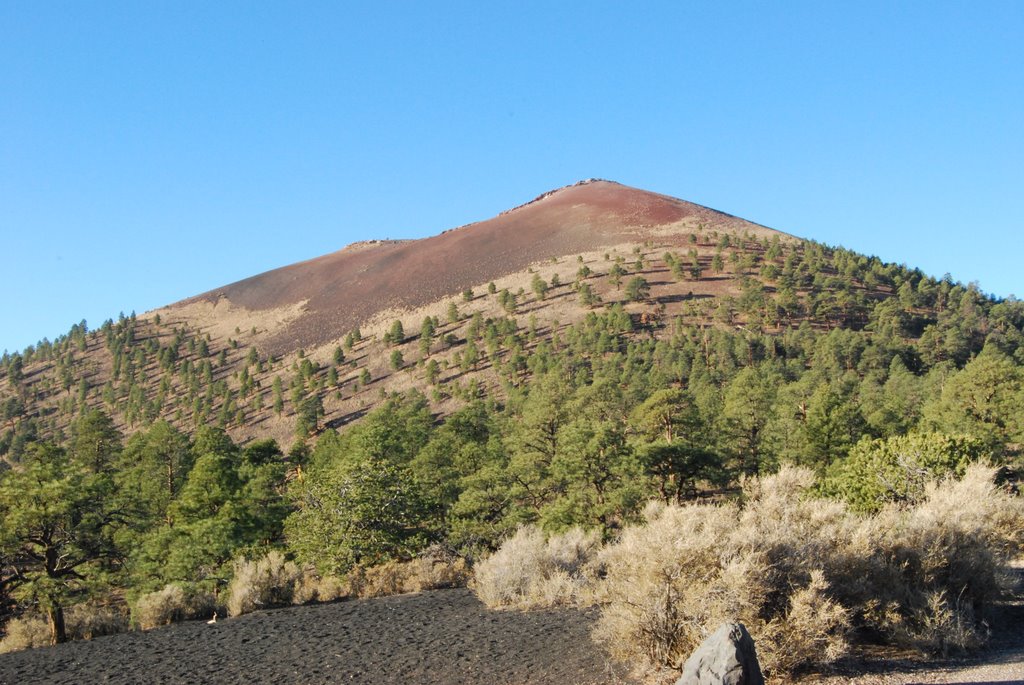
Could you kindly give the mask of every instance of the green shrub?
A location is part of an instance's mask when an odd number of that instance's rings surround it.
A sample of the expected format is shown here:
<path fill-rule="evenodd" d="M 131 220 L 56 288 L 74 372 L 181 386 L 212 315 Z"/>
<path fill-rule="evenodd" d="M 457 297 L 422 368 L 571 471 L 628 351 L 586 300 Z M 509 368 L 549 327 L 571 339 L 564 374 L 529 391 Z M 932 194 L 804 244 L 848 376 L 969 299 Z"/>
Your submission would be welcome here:
<path fill-rule="evenodd" d="M 835 462 L 822 487 L 826 493 L 840 497 L 856 509 L 863 511 L 877 511 L 888 502 L 915 504 L 924 497 L 927 484 L 950 475 L 963 476 L 969 464 L 987 460 L 992 456 L 981 441 L 967 436 L 954 436 L 937 433 L 923 433 L 874 440 L 862 439 L 850 452 L 848 458 Z"/>

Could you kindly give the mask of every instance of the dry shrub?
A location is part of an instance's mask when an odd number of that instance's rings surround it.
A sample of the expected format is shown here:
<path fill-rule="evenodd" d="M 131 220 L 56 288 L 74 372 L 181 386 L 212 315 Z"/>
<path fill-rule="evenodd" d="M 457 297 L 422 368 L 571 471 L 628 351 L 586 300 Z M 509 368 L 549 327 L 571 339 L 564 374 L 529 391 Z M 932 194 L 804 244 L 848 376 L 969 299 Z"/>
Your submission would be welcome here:
<path fill-rule="evenodd" d="M 344 582 L 336 576 L 325 576 L 319 579 L 318 592 L 318 601 L 323 602 L 328 602 L 333 601 L 347 597 L 347 591 Z"/>
<path fill-rule="evenodd" d="M 367 569 L 359 564 L 349 569 L 342 582 L 343 594 L 346 598 L 368 597 L 367 584 Z"/>
<path fill-rule="evenodd" d="M 349 573 L 350 591 L 353 595 L 363 598 L 390 596 L 404 593 L 404 587 L 408 572 L 404 563 L 394 561 L 372 567 L 357 569 L 355 573 Z"/>
<path fill-rule="evenodd" d="M 810 471 L 788 467 L 774 475 L 745 483 L 743 505 L 650 506 L 645 512 L 647 524 L 629 528 L 600 554 L 606 576 L 599 593 L 603 606 L 596 634 L 616 656 L 654 667 L 677 666 L 711 632 L 727 619 L 743 621 L 757 641 L 765 671 L 778 675 L 832 662 L 847 652 L 851 626 L 889 641 L 936 651 L 977 646 L 985 640 L 984 612 L 1000 592 L 1000 569 L 1009 555 L 1020 549 L 1024 527 L 1024 503 L 993 485 L 994 468 L 971 465 L 963 478 L 929 485 L 925 499 L 909 509 L 890 506 L 873 517 L 854 513 L 841 503 L 809 496 L 815 479 Z M 499 598 L 515 595 L 516 562 L 505 560 L 503 583 L 491 583 Z M 517 549 L 535 567 L 540 548 L 535 532 L 514 539 Z"/>
<path fill-rule="evenodd" d="M 677 667 L 721 622 L 742 620 L 758 642 L 765 670 L 792 671 L 825 654 L 832 660 L 845 653 L 847 625 L 843 609 L 826 595 L 826 575 L 818 566 L 830 561 L 829 551 L 837 541 L 850 538 L 848 511 L 842 504 L 809 500 L 805 495 L 815 481 L 812 472 L 788 467 L 773 476 L 745 482 L 743 508 L 733 504 L 647 507 L 647 525 L 630 528 L 600 555 L 606 570 L 604 605 L 596 634 L 616 656 L 656 667 Z M 813 650 L 793 651 L 797 646 L 814 644 Z M 785 658 L 773 658 L 785 651 Z"/>
<path fill-rule="evenodd" d="M 176 584 L 168 584 L 161 590 L 139 596 L 132 609 L 132 621 L 143 631 L 181 621 L 210 617 L 217 609 L 216 600 L 212 593 Z"/>
<path fill-rule="evenodd" d="M 465 559 L 436 546 L 427 549 L 416 558 L 408 562 L 409 574 L 406 580 L 405 590 L 409 592 L 416 592 L 428 590 L 464 587 L 468 584 L 471 574 Z"/>
<path fill-rule="evenodd" d="M 578 528 L 545 539 L 544 533 L 535 526 L 523 526 L 493 554 L 476 566 L 474 577 L 474 590 L 481 601 L 493 608 L 511 607 L 524 609 L 567 604 L 585 604 L 590 596 L 589 587 L 594 582 L 595 568 L 591 563 L 599 547 L 599 538 L 597 532 L 587 533 Z"/>
<path fill-rule="evenodd" d="M 287 561 L 282 553 L 272 550 L 263 558 L 251 561 L 244 559 L 235 560 L 233 577 L 228 589 L 227 607 L 229 615 L 236 616 L 260 609 L 292 604 L 297 582 L 302 574 L 295 562 Z"/>
<path fill-rule="evenodd" d="M 129 617 L 124 606 L 120 605 L 79 604 L 72 607 L 68 610 L 66 617 L 66 629 L 70 640 L 90 640 L 96 637 L 122 633 L 129 630 Z"/>
<path fill-rule="evenodd" d="M 431 547 L 414 559 L 406 562 L 395 561 L 368 568 L 357 567 L 350 572 L 347 578 L 349 594 L 363 598 L 387 596 L 420 591 L 466 586 L 469 578 L 469 572 L 465 559 L 449 553 L 439 547 Z"/>
<path fill-rule="evenodd" d="M 306 604 L 314 602 L 328 602 L 337 600 L 347 596 L 347 589 L 344 582 L 335 576 L 322 576 L 317 573 L 314 567 L 308 566 L 302 569 L 295 583 L 292 600 L 292 604 Z"/>
<path fill-rule="evenodd" d="M 813 659 L 818 665 L 832 663 L 847 653 L 850 648 L 846 638 L 850 628 L 849 612 L 828 594 L 829 586 L 821 570 L 813 570 L 808 585 L 791 594 L 789 611 L 783 616 L 775 618 L 764 627 L 762 639 L 771 649 L 761 649 L 761 662 L 765 670 L 776 673 L 791 673 L 808 664 Z"/>
<path fill-rule="evenodd" d="M 372 567 L 354 566 L 343 579 L 333 576 L 319 576 L 312 565 L 301 569 L 294 580 L 292 603 L 303 604 L 315 601 L 325 602 L 350 597 L 369 598 L 446 588 L 463 587 L 467 584 L 470 573 L 465 559 L 449 552 L 439 546 L 431 546 L 414 559 L 406 562 L 394 561 Z"/>
<path fill-rule="evenodd" d="M 294 586 L 292 600 L 293 604 L 298 605 L 308 604 L 320 601 L 320 577 L 310 571 L 304 567 Z"/>
<path fill-rule="evenodd" d="M 1004 591 L 1005 567 L 1024 541 L 1024 501 L 994 486 L 995 468 L 974 463 L 960 480 L 948 479 L 928 485 L 923 502 L 908 510 L 891 506 L 864 522 L 861 535 L 859 579 L 852 579 L 843 601 L 860 611 L 862 623 L 896 642 L 941 653 L 977 647 L 988 639 L 984 622 L 989 606 Z"/>
<path fill-rule="evenodd" d="M 764 595 L 762 580 L 769 570 L 764 559 L 756 555 L 740 556 L 728 548 L 730 536 L 737 523 L 738 511 L 734 506 L 689 505 L 664 507 L 646 512 L 647 524 L 626 529 L 617 543 L 607 546 L 600 556 L 606 575 L 603 590 L 603 607 L 595 635 L 615 657 L 657 667 L 664 665 L 678 667 L 707 634 L 725 620 L 738 619 L 750 624 L 756 620 L 760 602 L 750 599 Z"/>
<path fill-rule="evenodd" d="M 50 644 L 50 631 L 47 621 L 42 617 L 35 615 L 28 615 L 17 618 L 13 618 L 5 625 L 6 635 L 0 642 L 0 653 L 6 653 L 26 649 L 46 646 Z"/>
<path fill-rule="evenodd" d="M 89 640 L 100 636 L 126 632 L 129 628 L 128 618 L 123 607 L 106 605 L 82 604 L 70 607 L 65 613 L 65 623 L 66 633 L 69 640 Z M 10 620 L 6 625 L 6 635 L 0 642 L 0 653 L 51 645 L 51 637 L 49 625 L 45 618 L 36 614 L 30 614 Z"/>

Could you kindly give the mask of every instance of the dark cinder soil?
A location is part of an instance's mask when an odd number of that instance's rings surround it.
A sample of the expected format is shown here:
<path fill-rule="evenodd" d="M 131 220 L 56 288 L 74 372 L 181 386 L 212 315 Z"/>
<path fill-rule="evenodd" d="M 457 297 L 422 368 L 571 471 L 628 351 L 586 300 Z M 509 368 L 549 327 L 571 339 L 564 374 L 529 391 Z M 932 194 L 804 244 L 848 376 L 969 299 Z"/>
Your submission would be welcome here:
<path fill-rule="evenodd" d="M 571 610 L 524 612 L 488 611 L 467 589 L 434 591 L 394 597 L 287 608 L 221 620 L 213 625 L 197 622 L 8 654 L 0 656 L 0 684 L 15 685 L 34 683 L 342 683 L 493 684 L 582 685 L 631 682 L 624 675 L 626 668 L 610 664 L 588 635 L 596 614 Z"/>

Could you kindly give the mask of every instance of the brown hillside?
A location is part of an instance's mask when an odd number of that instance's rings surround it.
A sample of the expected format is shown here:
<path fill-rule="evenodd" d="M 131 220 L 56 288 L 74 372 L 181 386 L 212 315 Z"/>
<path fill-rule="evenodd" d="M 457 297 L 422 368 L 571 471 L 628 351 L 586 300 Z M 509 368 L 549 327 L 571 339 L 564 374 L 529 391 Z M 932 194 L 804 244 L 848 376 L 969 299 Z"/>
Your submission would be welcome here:
<path fill-rule="evenodd" d="M 324 405 L 320 427 L 339 428 L 371 411 L 387 394 L 417 388 L 429 395 L 432 408 L 441 416 L 458 408 L 478 385 L 486 393 L 522 380 L 507 365 L 513 353 L 529 355 L 536 346 L 599 309 L 620 305 L 645 335 L 668 334 L 668 322 L 775 330 L 799 323 L 791 317 L 741 315 L 736 311 L 746 283 L 762 284 L 770 297 L 776 292 L 775 276 L 790 252 L 802 249 L 793 237 L 699 205 L 605 181 L 585 181 L 544 195 L 493 218 L 418 241 L 365 241 L 328 255 L 261 274 L 129 320 L 112 322 L 26 360 L 21 381 L 0 383 L 0 402 L 20 402 L 22 407 L 0 430 L 27 430 L 31 419 L 43 435 L 63 438 L 84 407 L 102 408 L 127 435 L 162 417 L 187 432 L 210 422 L 225 427 L 237 441 L 271 437 L 286 445 L 292 442 L 302 398 L 318 396 Z M 491 350 L 470 326 L 474 317 L 514 327 L 501 333 L 501 345 Z M 638 300 L 627 297 L 626 283 L 639 275 L 649 283 L 649 295 Z M 435 322 L 435 336 L 425 350 L 418 331 L 427 316 Z M 405 326 L 404 340 L 387 342 L 386 333 L 397 319 Z M 813 324 L 828 328 L 848 313 L 838 302 L 830 317 Z M 479 361 L 467 364 L 463 358 L 471 337 L 476 344 Z M 585 305 L 577 288 L 585 284 L 595 301 Z M 768 247 L 775 237 L 785 247 L 768 259 Z M 534 278 L 549 284 L 541 297 L 533 289 Z M 614 265 L 625 277 L 618 281 L 609 277 Z M 342 362 L 334 361 L 342 343 L 345 348 Z M 682 270 L 669 264 L 673 259 L 686 264 Z M 427 362 L 437 363 L 431 378 Z M 362 337 L 348 336 L 358 326 Z"/>
<path fill-rule="evenodd" d="M 260 274 L 186 300 L 182 305 L 202 301 L 216 303 L 224 297 L 231 305 L 253 311 L 288 308 L 304 303 L 301 313 L 262 342 L 268 351 L 277 354 L 325 345 L 384 309 L 414 309 L 525 268 L 532 263 L 624 243 L 638 243 L 655 238 L 663 244 L 682 244 L 685 230 L 701 226 L 722 232 L 748 232 L 758 237 L 777 232 L 706 207 L 607 181 L 592 180 L 555 190 L 496 217 L 419 240 L 358 243 L 334 253 Z"/>

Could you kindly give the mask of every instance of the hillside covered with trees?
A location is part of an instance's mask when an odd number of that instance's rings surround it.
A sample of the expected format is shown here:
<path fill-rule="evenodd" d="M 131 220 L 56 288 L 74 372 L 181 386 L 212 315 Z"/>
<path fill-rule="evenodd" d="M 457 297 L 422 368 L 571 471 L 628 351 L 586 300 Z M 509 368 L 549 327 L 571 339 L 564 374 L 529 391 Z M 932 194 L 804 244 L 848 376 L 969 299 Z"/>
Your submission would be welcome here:
<path fill-rule="evenodd" d="M 33 613 L 47 615 L 56 641 L 65 638 L 65 618 L 73 607 L 137 607 L 140 599 L 174 584 L 192 595 L 220 596 L 236 571 L 236 558 L 260 559 L 276 549 L 322 578 L 343 578 L 390 561 L 411 559 L 429 548 L 475 563 L 528 523 L 557 534 L 580 526 L 610 541 L 641 516 L 650 499 L 669 504 L 734 499 L 742 481 L 794 464 L 819 474 L 819 493 L 863 512 L 920 501 L 929 478 L 963 474 L 972 461 L 1002 465 L 1001 479 L 1016 479 L 1024 433 L 1024 304 L 875 258 L 763 230 L 734 230 L 693 221 L 688 230 L 553 256 L 451 291 L 443 298 L 410 309 L 381 308 L 376 314 L 305 348 L 286 349 L 282 331 L 234 312 L 228 323 L 190 317 L 186 307 L 118 318 L 93 329 L 82 321 L 63 336 L 0 359 L 0 597 L 4 617 Z"/>

